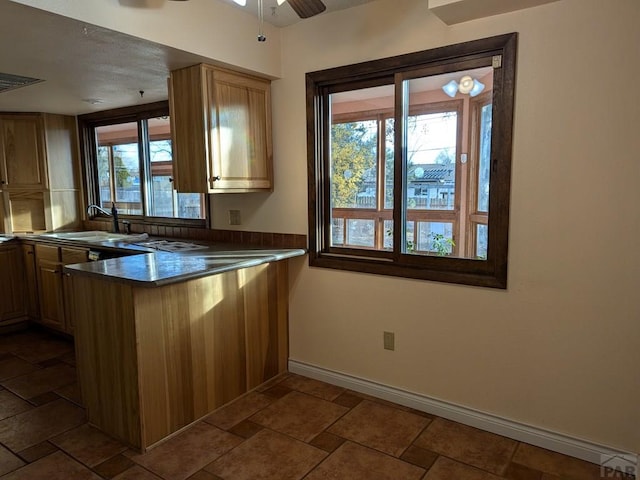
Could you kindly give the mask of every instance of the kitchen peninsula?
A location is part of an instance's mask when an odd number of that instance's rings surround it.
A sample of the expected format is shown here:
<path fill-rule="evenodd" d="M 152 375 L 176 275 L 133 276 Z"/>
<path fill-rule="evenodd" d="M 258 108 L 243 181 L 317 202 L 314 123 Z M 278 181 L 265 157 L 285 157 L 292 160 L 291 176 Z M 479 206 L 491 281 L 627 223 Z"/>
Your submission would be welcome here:
<path fill-rule="evenodd" d="M 287 370 L 288 344 L 288 259 L 306 253 L 300 249 L 240 249 L 226 246 L 210 246 L 205 249 L 179 253 L 143 251 L 136 255 L 68 266 L 64 270 L 71 280 L 74 293 L 70 312 L 74 319 L 79 381 L 89 421 L 93 425 L 137 449 L 143 451 L 201 418 L 217 408 Z"/>

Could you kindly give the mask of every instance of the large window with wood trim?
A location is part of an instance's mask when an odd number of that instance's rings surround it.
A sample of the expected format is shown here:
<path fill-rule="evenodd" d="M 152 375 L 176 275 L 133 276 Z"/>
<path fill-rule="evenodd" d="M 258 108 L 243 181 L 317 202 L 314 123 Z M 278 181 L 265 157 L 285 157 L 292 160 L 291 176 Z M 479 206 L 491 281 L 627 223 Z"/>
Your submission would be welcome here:
<path fill-rule="evenodd" d="M 173 188 L 173 168 L 170 123 L 166 101 L 129 110 L 125 109 L 86 115 L 80 118 L 84 141 L 85 164 L 87 168 L 89 189 L 89 203 L 108 209 L 115 205 L 120 215 L 157 218 L 187 220 L 200 224 L 206 216 L 203 194 L 179 193 Z"/>
<path fill-rule="evenodd" d="M 506 285 L 506 273 L 514 75 L 516 34 L 510 34 L 434 50 L 307 74 L 309 146 L 310 265 L 502 288 Z"/>

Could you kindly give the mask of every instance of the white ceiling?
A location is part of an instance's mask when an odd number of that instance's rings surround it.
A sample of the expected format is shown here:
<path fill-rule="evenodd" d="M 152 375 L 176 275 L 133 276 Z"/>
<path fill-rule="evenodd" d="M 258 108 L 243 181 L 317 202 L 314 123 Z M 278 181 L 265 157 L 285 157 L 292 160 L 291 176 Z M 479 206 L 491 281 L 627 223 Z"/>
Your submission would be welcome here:
<path fill-rule="evenodd" d="M 203 62 L 215 63 L 214 60 L 163 45 L 155 43 L 6 0 L 0 1 L 0 72 L 43 79 L 41 83 L 0 93 L 0 111 L 39 111 L 75 115 L 167 99 L 167 79 L 171 70 Z M 287 3 L 276 8 L 275 15 L 271 15 L 271 6 L 277 6 L 276 0 L 264 0 L 265 20 L 278 26 L 291 24 L 300 20 Z M 324 0 L 328 11 L 344 9 L 374 0 Z M 210 0 L 230 3 L 257 16 L 257 0 L 248 0 L 246 7 L 239 7 L 231 0 Z M 142 98 L 139 90 L 145 91 Z"/>

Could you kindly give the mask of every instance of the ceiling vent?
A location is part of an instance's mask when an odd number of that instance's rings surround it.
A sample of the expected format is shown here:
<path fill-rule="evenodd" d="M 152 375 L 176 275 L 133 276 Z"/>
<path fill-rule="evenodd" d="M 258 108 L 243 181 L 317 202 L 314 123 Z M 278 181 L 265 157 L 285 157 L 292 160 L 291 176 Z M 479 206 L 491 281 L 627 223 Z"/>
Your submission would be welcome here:
<path fill-rule="evenodd" d="M 10 90 L 23 87 L 44 81 L 39 79 L 15 75 L 0 72 L 0 93 Z"/>

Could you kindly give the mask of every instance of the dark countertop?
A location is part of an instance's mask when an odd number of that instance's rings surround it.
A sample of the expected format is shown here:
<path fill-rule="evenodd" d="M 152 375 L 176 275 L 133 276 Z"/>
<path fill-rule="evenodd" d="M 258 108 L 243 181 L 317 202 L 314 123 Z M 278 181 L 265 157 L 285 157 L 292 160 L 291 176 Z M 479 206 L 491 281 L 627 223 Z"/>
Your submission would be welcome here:
<path fill-rule="evenodd" d="M 1 245 L 6 242 L 12 241 L 13 240 L 17 238 L 13 236 L 1 235 L 0 233 L 0 245 Z"/>
<path fill-rule="evenodd" d="M 233 270 L 245 268 L 304 255 L 306 251 L 302 249 L 284 248 L 264 248 L 248 245 L 219 244 L 200 241 L 193 241 L 182 239 L 174 240 L 196 245 L 201 248 L 195 250 L 175 252 L 156 250 L 143 244 L 166 239 L 154 238 L 142 239 L 138 244 L 128 241 L 98 241 L 89 242 L 78 240 L 60 239 L 47 234 L 30 237 L 36 240 L 44 240 L 63 246 L 80 246 L 94 250 L 109 250 L 122 252 L 125 256 L 64 266 L 64 272 L 74 275 L 96 276 L 112 281 L 134 284 L 138 286 L 150 287 L 161 286 Z"/>
<path fill-rule="evenodd" d="M 236 246 L 234 249 L 208 252 L 200 251 L 196 254 L 158 251 L 150 253 L 144 253 L 92 262 L 64 266 L 64 271 L 71 274 L 107 277 L 112 280 L 144 286 L 160 286 L 233 270 L 245 268 L 304 255 L 305 251 L 301 249 L 238 250 Z"/>

